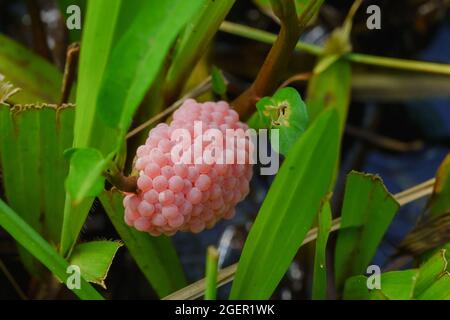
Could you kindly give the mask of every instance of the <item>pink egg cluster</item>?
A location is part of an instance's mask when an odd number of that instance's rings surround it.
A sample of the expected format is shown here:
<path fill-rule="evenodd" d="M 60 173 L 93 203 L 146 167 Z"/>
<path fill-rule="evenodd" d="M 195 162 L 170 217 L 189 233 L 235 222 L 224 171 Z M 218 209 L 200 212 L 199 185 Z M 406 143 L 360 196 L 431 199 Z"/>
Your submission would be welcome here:
<path fill-rule="evenodd" d="M 151 130 L 146 143 L 138 148 L 135 169 L 140 173 L 137 181 L 138 189 L 137 194 L 127 194 L 124 199 L 125 214 L 124 218 L 126 223 L 140 231 L 156 236 L 163 234 L 172 235 L 179 231 L 190 231 L 196 233 L 200 232 L 206 228 L 212 228 L 220 218 L 230 219 L 234 216 L 236 204 L 245 198 L 249 192 L 249 183 L 252 176 L 252 166 L 249 161 L 223 164 L 219 161 L 183 163 L 174 163 L 171 152 L 174 147 L 182 143 L 174 138 L 172 133 L 178 129 L 186 129 L 192 139 L 192 145 L 188 146 L 183 145 L 183 150 L 194 145 L 200 138 L 194 129 L 194 124 L 200 121 L 204 129 L 218 129 L 226 138 L 227 129 L 235 129 L 247 130 L 247 125 L 239 121 L 239 115 L 225 102 L 215 102 L 198 103 L 190 98 L 174 113 L 173 120 L 169 125 L 162 123 Z M 233 151 L 235 161 L 239 152 L 243 152 L 249 160 L 249 150 L 252 146 L 250 141 L 242 151 L 236 143 L 232 146 L 233 150 L 224 149 L 224 155 Z M 208 144 L 203 140 L 203 145 Z"/>

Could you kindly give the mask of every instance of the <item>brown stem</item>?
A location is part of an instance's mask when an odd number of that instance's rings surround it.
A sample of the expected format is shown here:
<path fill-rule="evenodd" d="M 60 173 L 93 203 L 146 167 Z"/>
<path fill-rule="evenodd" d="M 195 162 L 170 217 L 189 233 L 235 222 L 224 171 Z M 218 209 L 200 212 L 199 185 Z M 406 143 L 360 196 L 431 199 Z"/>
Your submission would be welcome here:
<path fill-rule="evenodd" d="M 61 92 L 61 99 L 60 103 L 61 105 L 68 102 L 73 84 L 75 79 L 76 70 L 78 62 L 80 47 L 79 43 L 72 43 L 67 49 L 66 60 L 64 72 L 63 81 Z"/>
<path fill-rule="evenodd" d="M 136 193 L 138 189 L 137 184 L 137 176 L 125 176 L 121 173 L 114 174 L 114 175 L 107 173 L 105 175 L 107 180 L 115 187 L 119 190 L 125 192 Z"/>
<path fill-rule="evenodd" d="M 293 0 L 281 0 L 277 8 L 276 13 L 280 19 L 281 24 L 281 28 L 278 36 L 259 72 L 253 84 L 236 99 L 232 104 L 244 120 L 250 116 L 254 110 L 255 103 L 263 96 L 272 94 L 277 88 L 279 84 L 281 74 L 286 68 L 303 29 L 303 24 L 300 24 L 297 18 Z"/>

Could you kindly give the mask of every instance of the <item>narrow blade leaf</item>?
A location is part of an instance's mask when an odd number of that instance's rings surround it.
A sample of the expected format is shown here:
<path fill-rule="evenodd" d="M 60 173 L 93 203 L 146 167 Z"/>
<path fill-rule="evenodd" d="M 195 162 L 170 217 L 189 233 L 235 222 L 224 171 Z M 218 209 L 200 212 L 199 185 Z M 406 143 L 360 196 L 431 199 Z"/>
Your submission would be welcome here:
<path fill-rule="evenodd" d="M 67 271 L 69 264 L 32 228 L 1 200 L 0 201 L 0 226 L 4 228 L 8 233 L 44 265 L 61 281 L 65 283 L 70 275 Z M 93 299 L 98 300 L 104 298 L 82 277 L 80 280 L 80 289 L 73 289 L 73 292 L 82 299 Z"/>
<path fill-rule="evenodd" d="M 322 115 L 300 138 L 292 148 L 275 179 L 263 204 L 247 239 L 240 259 L 230 298 L 235 299 L 268 299 L 285 273 L 302 242 L 331 187 L 333 180 L 333 174 L 338 155 L 338 116 L 336 110 L 330 110 Z"/>
<path fill-rule="evenodd" d="M 335 258 L 335 271 L 336 283 L 338 287 L 342 287 L 347 277 L 355 275 L 360 275 L 364 273 L 368 265 L 375 254 L 376 250 L 393 218 L 399 207 L 399 205 L 395 199 L 386 189 L 381 179 L 377 176 L 355 172 L 351 172 L 347 178 L 341 221 L 341 228 L 339 231 L 336 245 Z"/>

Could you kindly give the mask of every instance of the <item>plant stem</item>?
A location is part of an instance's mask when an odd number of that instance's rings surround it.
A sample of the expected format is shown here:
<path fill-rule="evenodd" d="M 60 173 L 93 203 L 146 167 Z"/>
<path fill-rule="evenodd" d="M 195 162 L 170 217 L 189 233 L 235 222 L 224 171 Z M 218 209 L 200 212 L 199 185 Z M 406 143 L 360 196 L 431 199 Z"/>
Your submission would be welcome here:
<path fill-rule="evenodd" d="M 217 284 L 218 262 L 218 252 L 216 248 L 210 245 L 207 250 L 206 271 L 206 281 L 205 300 L 216 300 L 217 292 Z"/>
<path fill-rule="evenodd" d="M 358 53 L 347 53 L 343 58 L 355 63 L 401 70 L 420 72 L 433 73 L 437 74 L 450 75 L 450 65 L 438 63 L 421 61 L 410 60 L 394 58 L 376 56 Z M 221 31 L 265 43 L 270 44 L 274 43 L 277 36 L 269 32 L 246 26 L 226 21 L 224 21 L 220 28 Z M 298 42 L 294 49 L 318 56 L 323 54 L 324 50 L 322 47 L 315 45 L 302 42 Z"/>
<path fill-rule="evenodd" d="M 303 29 L 303 24 L 300 24 L 296 15 L 295 6 L 293 0 L 282 0 L 277 2 L 276 13 L 280 17 L 281 27 L 280 32 L 253 83 L 249 88 L 245 91 L 233 102 L 233 106 L 240 115 L 242 119 L 246 119 L 253 113 L 256 102 L 263 96 L 273 93 L 279 85 L 280 75 L 285 69 L 293 52 L 301 33 Z M 310 3 L 314 6 L 315 1 Z"/>
<path fill-rule="evenodd" d="M 67 49 L 66 58 L 66 62 L 64 71 L 63 82 L 61 92 L 61 98 L 60 105 L 67 103 L 69 99 L 71 91 L 75 78 L 79 55 L 80 49 L 80 43 L 72 43 Z"/>

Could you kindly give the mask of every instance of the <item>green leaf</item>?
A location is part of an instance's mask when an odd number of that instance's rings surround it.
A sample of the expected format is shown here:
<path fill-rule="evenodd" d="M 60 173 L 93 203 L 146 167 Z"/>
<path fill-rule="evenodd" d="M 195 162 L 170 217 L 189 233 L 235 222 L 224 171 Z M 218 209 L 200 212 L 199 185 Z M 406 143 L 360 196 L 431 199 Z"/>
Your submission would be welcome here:
<path fill-rule="evenodd" d="M 414 292 L 414 296 L 417 297 L 423 293 L 435 282 L 444 275 L 450 271 L 450 268 L 448 264 L 448 258 L 446 255 L 447 253 L 445 249 L 441 249 L 441 250 L 437 252 L 429 259 L 420 266 L 418 279 L 415 288 Z"/>
<path fill-rule="evenodd" d="M 184 275 L 184 273 L 176 252 L 169 238 L 164 236 L 157 237 L 153 237 L 146 233 L 137 231 L 125 224 L 124 219 L 123 195 L 116 190 L 108 192 L 103 192 L 99 197 L 104 208 L 115 228 L 146 278 L 155 290 L 159 297 L 163 297 L 187 285 Z"/>
<path fill-rule="evenodd" d="M 395 199 L 386 189 L 380 177 L 368 174 L 364 174 L 352 171 L 347 177 L 341 221 L 341 227 L 338 234 L 335 253 L 335 278 L 337 287 L 340 288 L 344 285 L 346 279 L 351 276 L 363 274 L 374 255 L 386 231 L 399 207 L 399 205 Z"/>
<path fill-rule="evenodd" d="M 174 99 L 180 92 L 198 61 L 205 53 L 209 44 L 219 28 L 220 25 L 228 13 L 236 0 L 223 0 L 219 1 L 203 0 L 202 8 L 197 11 L 192 18 L 186 25 L 184 31 L 181 35 L 179 40 L 175 47 L 173 60 L 167 74 L 164 87 L 165 96 L 170 96 Z"/>
<path fill-rule="evenodd" d="M 63 150 L 71 146 L 73 137 L 73 130 L 74 108 L 69 106 L 60 107 L 44 105 L 22 107 L 18 106 L 13 107 L 5 104 L 0 104 L 0 160 L 3 177 L 3 185 L 8 203 L 28 224 L 55 246 L 59 243 L 63 218 L 64 200 L 64 181 L 67 174 L 69 165 L 63 154 Z M 29 260 L 29 254 L 20 249 L 21 255 L 29 271 L 36 275 L 39 271 L 33 262 Z"/>
<path fill-rule="evenodd" d="M 362 275 L 358 275 L 350 278 L 346 280 L 343 296 L 343 300 L 370 300 L 372 290 L 368 289 L 367 282 L 367 277 Z"/>
<path fill-rule="evenodd" d="M 211 246 L 207 249 L 206 268 L 206 276 L 205 274 L 206 281 L 205 296 L 205 300 L 216 300 L 217 294 L 217 283 L 218 261 L 218 257 L 219 255 L 217 249 Z"/>
<path fill-rule="evenodd" d="M 255 111 L 252 115 L 247 121 L 247 125 L 251 128 L 257 130 L 262 129 L 266 129 L 266 127 L 261 118 L 259 114 L 259 112 Z"/>
<path fill-rule="evenodd" d="M 115 143 L 118 137 L 118 133 L 105 125 L 101 120 L 96 113 L 98 108 L 98 95 L 105 71 L 107 69 L 110 53 L 113 47 L 116 25 L 121 7 L 123 1 L 119 0 L 115 1 L 98 0 L 96 1 L 89 1 L 83 31 L 83 38 L 81 46 L 78 75 L 78 82 L 76 99 L 77 105 L 74 134 L 74 147 L 80 148 L 87 147 L 93 147 L 99 149 L 102 153 L 105 156 L 114 149 Z"/>
<path fill-rule="evenodd" d="M 444 214 L 450 212 L 450 154 L 448 154 L 442 163 L 439 167 L 436 176 L 436 181 L 434 185 L 433 193 L 427 205 L 429 212 L 429 216 L 433 217 Z"/>
<path fill-rule="evenodd" d="M 420 300 L 450 300 L 450 275 L 448 272 L 443 275 L 422 294 L 417 298 Z"/>
<path fill-rule="evenodd" d="M 78 82 L 76 99 L 77 105 L 75 117 L 73 147 L 78 148 L 94 148 L 99 150 L 104 158 L 114 150 L 119 137 L 119 133 L 105 125 L 105 123 L 99 119 L 97 111 L 98 107 L 97 100 L 101 82 L 102 82 L 116 34 L 116 26 L 122 3 L 121 0 L 114 1 L 98 0 L 96 1 L 89 1 L 83 30 L 78 75 Z M 60 251 L 63 256 L 67 256 L 73 247 L 93 202 L 94 197 L 89 197 L 80 201 L 80 195 L 84 195 L 88 188 L 80 193 L 76 192 L 78 197 L 76 203 L 67 190 L 65 200 L 63 230 L 62 229 Z M 84 171 L 89 172 L 89 168 Z"/>
<path fill-rule="evenodd" d="M 124 135 L 130 124 L 133 115 L 159 71 L 176 37 L 202 4 L 202 0 L 195 0 L 187 2 L 183 0 L 171 0 L 169 1 L 147 1 L 143 2 L 141 11 L 137 14 L 127 30 L 119 40 L 111 55 L 102 85 L 98 101 L 100 117 L 109 126 L 118 130 Z"/>
<path fill-rule="evenodd" d="M 95 197 L 103 190 L 105 178 L 101 175 L 107 168 L 111 160 L 111 157 L 104 159 L 100 151 L 90 148 L 84 148 L 82 149 L 78 149 L 71 155 L 70 162 L 70 170 L 66 182 L 66 188 L 73 200 L 74 205 L 76 205 L 84 199 L 88 197 Z"/>
<path fill-rule="evenodd" d="M 268 299 L 285 273 L 320 209 L 332 186 L 334 170 L 338 155 L 338 117 L 335 109 L 323 114 L 300 138 L 293 146 L 276 177 L 265 199 L 246 241 L 239 263 L 230 298 L 235 299 Z"/>
<path fill-rule="evenodd" d="M 43 264 L 61 281 L 65 283 L 70 275 L 67 271 L 69 264 L 31 227 L 0 199 L 0 226 L 4 228 L 11 236 Z M 80 289 L 73 289 L 73 292 L 82 299 L 104 299 L 82 276 Z"/>
<path fill-rule="evenodd" d="M 383 273 L 381 277 L 381 291 L 384 296 L 390 300 L 408 300 L 412 299 L 413 295 L 414 288 L 418 277 L 418 272 L 415 268 L 411 270 L 397 271 Z"/>
<path fill-rule="evenodd" d="M 332 221 L 332 215 L 329 201 L 327 202 L 319 213 L 318 218 L 318 234 L 316 242 L 314 264 L 313 286 L 312 293 L 312 299 L 317 300 L 325 300 L 327 296 L 327 280 L 326 257 L 326 248 L 331 227 Z"/>
<path fill-rule="evenodd" d="M 308 122 L 308 114 L 304 103 L 299 93 L 294 88 L 287 87 L 277 91 L 273 97 L 265 97 L 259 100 L 256 105 L 261 119 L 267 128 L 275 129 L 279 129 L 279 150 L 277 150 L 277 143 L 272 143 L 275 150 L 284 155 L 286 155 L 300 136 L 306 129 Z"/>
<path fill-rule="evenodd" d="M 70 264 L 75 265 L 79 267 L 84 278 L 88 281 L 99 285 L 106 289 L 105 280 L 117 250 L 123 245 L 120 241 L 111 241 L 101 240 L 99 241 L 95 241 L 83 243 L 76 246 L 73 251 L 70 258 Z"/>
<path fill-rule="evenodd" d="M 381 274 L 380 282 L 381 288 L 379 289 L 368 289 L 366 277 L 361 275 L 349 278 L 346 282 L 344 293 L 344 300 L 409 300 L 413 298 L 413 292 L 418 276 L 418 270 L 414 269 L 409 270 L 388 272 Z"/>
<path fill-rule="evenodd" d="M 227 82 L 221 70 L 215 66 L 213 66 L 211 71 L 212 83 L 212 88 L 215 93 L 221 96 L 225 95 L 227 91 Z"/>
<path fill-rule="evenodd" d="M 17 87 L 22 89 L 19 93 L 13 96 L 9 100 L 10 103 L 19 103 L 23 104 L 36 103 L 58 103 L 61 97 L 61 92 L 62 74 L 56 67 L 40 57 L 36 55 L 18 43 L 0 34 L 0 73 L 6 77 L 6 80 L 11 82 Z"/>
<path fill-rule="evenodd" d="M 324 72 L 315 75 L 310 79 L 308 83 L 306 104 L 311 123 L 313 122 L 322 111 L 332 108 L 336 108 L 338 111 L 340 119 L 340 134 L 342 136 L 347 116 L 348 108 L 350 102 L 351 76 L 350 64 L 346 60 L 340 59 L 327 68 Z"/>
<path fill-rule="evenodd" d="M 114 153 L 110 153 L 105 159 L 98 150 L 91 148 L 80 148 L 70 152 L 70 169 L 65 184 L 67 193 L 66 194 L 62 232 L 61 239 L 61 255 L 68 256 L 74 245 L 95 197 L 99 195 L 104 187 L 104 182 L 105 178 L 102 174 L 110 166 Z"/>

